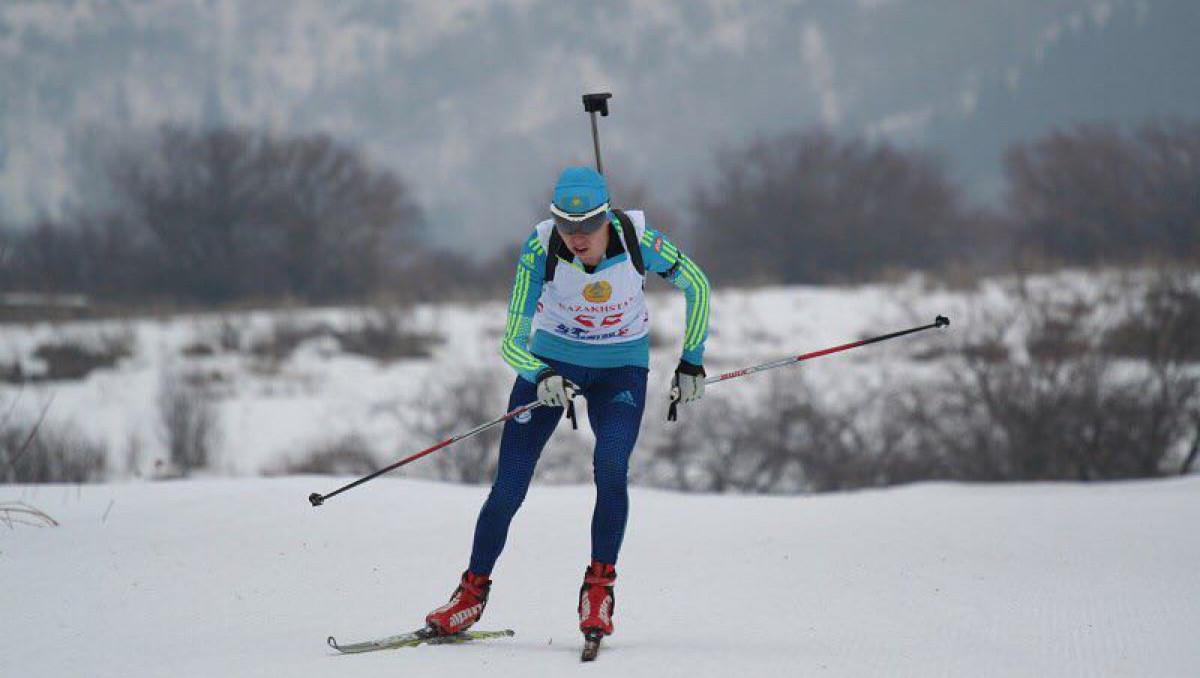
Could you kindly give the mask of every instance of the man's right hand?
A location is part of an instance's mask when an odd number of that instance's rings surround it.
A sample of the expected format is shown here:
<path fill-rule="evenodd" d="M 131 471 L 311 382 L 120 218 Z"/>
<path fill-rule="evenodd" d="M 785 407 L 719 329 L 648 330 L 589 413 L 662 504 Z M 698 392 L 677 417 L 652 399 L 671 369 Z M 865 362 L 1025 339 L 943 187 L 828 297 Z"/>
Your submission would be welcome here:
<path fill-rule="evenodd" d="M 578 387 L 558 374 L 551 368 L 547 367 L 538 374 L 537 381 L 537 393 L 539 401 L 543 405 L 554 407 L 565 407 L 570 401 L 571 396 L 577 391 Z"/>

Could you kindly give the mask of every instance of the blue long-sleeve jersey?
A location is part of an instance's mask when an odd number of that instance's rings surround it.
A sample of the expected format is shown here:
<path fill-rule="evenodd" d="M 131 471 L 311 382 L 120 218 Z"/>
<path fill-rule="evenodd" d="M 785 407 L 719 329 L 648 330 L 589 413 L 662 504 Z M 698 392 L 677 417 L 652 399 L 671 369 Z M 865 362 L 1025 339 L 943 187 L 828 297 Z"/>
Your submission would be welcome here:
<path fill-rule="evenodd" d="M 625 365 L 648 365 L 649 335 L 628 342 L 591 344 L 562 337 L 540 330 L 530 336 L 543 290 L 547 253 L 536 229 L 524 245 L 519 258 L 507 314 L 507 323 L 501 346 L 501 353 L 505 361 L 525 379 L 535 381 L 538 373 L 548 366 L 534 354 L 589 367 L 613 367 Z M 698 266 L 657 230 L 646 228 L 641 232 L 639 246 L 646 273 L 668 274 L 664 277 L 685 294 L 686 306 L 682 360 L 702 366 L 704 347 L 708 332 L 710 286 L 707 278 Z M 628 253 L 608 257 L 597 266 L 595 273 L 628 261 Z M 610 236 L 621 241 L 620 226 L 613 217 Z M 560 258 L 559 265 L 583 269 L 581 263 Z"/>

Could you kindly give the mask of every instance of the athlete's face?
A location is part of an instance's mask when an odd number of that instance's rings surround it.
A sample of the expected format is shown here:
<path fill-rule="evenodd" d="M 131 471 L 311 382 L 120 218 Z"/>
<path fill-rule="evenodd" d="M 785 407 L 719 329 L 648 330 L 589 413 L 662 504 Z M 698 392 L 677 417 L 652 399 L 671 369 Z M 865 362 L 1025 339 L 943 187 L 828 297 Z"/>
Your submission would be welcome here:
<path fill-rule="evenodd" d="M 562 235 L 564 241 L 573 254 L 585 264 L 591 266 L 597 265 L 603 258 L 608 245 L 609 227 L 602 227 L 591 233 L 580 233 L 569 235 Z"/>

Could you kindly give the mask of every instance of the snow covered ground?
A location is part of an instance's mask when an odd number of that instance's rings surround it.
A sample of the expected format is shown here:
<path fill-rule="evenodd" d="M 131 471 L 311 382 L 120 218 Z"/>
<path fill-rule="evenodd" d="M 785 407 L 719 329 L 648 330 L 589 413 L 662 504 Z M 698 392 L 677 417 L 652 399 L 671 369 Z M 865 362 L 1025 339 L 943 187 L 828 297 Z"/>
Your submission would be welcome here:
<path fill-rule="evenodd" d="M 441 336 L 430 359 L 410 359 L 384 364 L 342 352 L 328 338 L 307 342 L 280 364 L 265 367 L 244 350 L 199 357 L 186 355 L 185 348 L 198 343 L 214 346 L 227 326 L 240 333 L 243 345 L 256 341 L 278 324 L 347 326 L 363 315 L 360 309 L 312 309 L 182 315 L 171 318 L 94 322 L 12 324 L 0 326 L 0 366 L 20 363 L 27 374 L 36 374 L 41 361 L 33 354 L 41 344 L 65 341 L 86 344 L 111 336 L 131 336 L 133 354 L 110 369 L 99 369 L 82 380 L 0 385 L 0 408 L 13 411 L 15 420 L 32 423 L 47 406 L 46 427 L 73 431 L 83 438 L 98 441 L 107 449 L 110 479 L 147 475 L 168 453 L 159 407 L 166 381 L 191 376 L 207 384 L 217 421 L 211 472 L 222 475 L 255 475 L 338 439 L 357 433 L 369 444 L 381 462 L 435 442 L 413 431 L 413 414 L 429 408 L 431 377 L 443 380 L 470 370 L 491 369 L 501 374 L 493 396 L 497 415 L 505 404 L 512 375 L 498 354 L 506 304 L 498 302 L 420 306 L 406 319 L 410 329 Z M 940 313 L 952 318 L 950 331 L 921 335 L 805 364 L 804 375 L 831 397 L 932 369 L 933 362 L 916 363 L 911 356 L 928 348 L 948 349 L 970 333 L 977 315 L 1012 304 L 1011 280 L 990 280 L 974 291 L 932 290 L 915 277 L 899 283 L 842 287 L 781 287 L 745 290 L 717 290 L 712 299 L 711 326 L 705 361 L 711 375 L 932 321 Z M 684 313 L 683 295 L 654 280 L 650 306 L 658 343 L 652 351 L 646 434 L 661 426 L 669 377 L 679 357 Z M 1093 296 L 1106 282 L 1099 274 L 1065 273 L 1035 279 L 1035 288 Z M 757 377 L 720 387 L 723 393 L 750 395 L 767 382 Z"/>
<path fill-rule="evenodd" d="M 765 676 L 1137 676 L 1190 678 L 1200 675 L 1200 478 L 1107 484 L 965 485 L 929 484 L 886 490 L 798 497 L 709 496 L 637 489 L 617 587 L 617 630 L 595 665 L 579 665 L 575 599 L 585 561 L 592 490 L 587 487 L 535 487 L 516 521 L 481 628 L 514 628 L 517 637 L 470 646 L 420 648 L 338 657 L 324 644 L 328 634 L 349 641 L 410 629 L 449 594 L 467 557 L 472 524 L 486 489 L 389 477 L 311 508 L 305 496 L 339 486 L 339 478 L 299 477 L 282 479 L 243 478 L 82 486 L 0 487 L 0 502 L 22 500 L 40 507 L 63 523 L 58 528 L 0 527 L 0 677 L 64 677 L 339 676 Z"/>
<path fill-rule="evenodd" d="M 429 410 L 431 377 L 486 367 L 506 373 L 494 398 L 501 408 L 509 376 L 496 354 L 504 303 L 418 307 L 410 326 L 442 336 L 431 357 L 384 364 L 343 353 L 325 337 L 305 344 L 280 364 L 265 369 L 243 350 L 188 357 L 185 347 L 217 337 L 228 323 L 253 340 L 279 321 L 346 326 L 360 311 L 327 309 L 0 327 L 0 363 L 38 367 L 34 352 L 45 342 L 125 333 L 133 337 L 133 355 L 80 381 L 0 385 L 5 417 L 29 422 L 48 405 L 46 426 L 68 427 L 107 446 L 111 485 L 0 486 L 0 503 L 25 500 L 61 521 L 57 528 L 0 525 L 0 676 L 232 676 L 523 675 L 721 676 L 734 675 L 913 676 L 1200 676 L 1200 478 L 1098 485 L 920 485 L 890 490 L 794 497 L 686 495 L 636 488 L 616 600 L 618 629 L 596 666 L 579 666 L 575 600 L 587 554 L 592 488 L 536 485 L 516 521 L 482 628 L 514 628 L 517 637 L 473 646 L 422 648 L 351 657 L 334 656 L 323 641 L 330 634 L 348 642 L 410 630 L 449 595 L 467 559 L 474 519 L 487 490 L 400 477 L 384 478 L 314 509 L 305 500 L 312 491 L 327 492 L 349 479 L 324 477 L 260 478 L 255 475 L 324 440 L 361 433 L 384 462 L 424 445 L 399 413 Z M 707 363 L 713 373 L 929 321 L 938 313 L 951 315 L 952 328 L 805 365 L 805 377 L 829 390 L 911 377 L 932 366 L 913 357 L 971 332 L 974 318 L 1012 303 L 1004 281 L 989 281 L 974 291 L 939 291 L 912 280 L 894 285 L 718 291 L 714 298 Z M 169 374 L 208 374 L 220 428 L 213 466 L 195 481 L 135 481 L 167 453 L 157 406 Z M 669 292 L 650 300 L 661 341 L 652 353 L 650 428 L 662 418 L 665 383 L 678 356 L 683 297 Z M 1065 273 L 1033 282 L 1056 293 L 1100 293 L 1102 279 Z M 720 387 L 750 394 L 754 378 Z M 591 447 L 559 444 L 555 449 L 570 457 Z"/>

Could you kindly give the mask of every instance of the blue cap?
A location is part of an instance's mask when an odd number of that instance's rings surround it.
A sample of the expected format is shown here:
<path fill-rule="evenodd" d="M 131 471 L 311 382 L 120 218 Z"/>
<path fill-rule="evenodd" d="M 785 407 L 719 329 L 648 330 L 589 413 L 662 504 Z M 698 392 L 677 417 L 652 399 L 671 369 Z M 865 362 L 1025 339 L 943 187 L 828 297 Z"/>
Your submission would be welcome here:
<path fill-rule="evenodd" d="M 600 207 L 610 201 L 606 182 L 603 176 L 590 167 L 567 167 L 560 175 L 554 191 L 553 205 L 568 214 L 584 214 Z"/>

